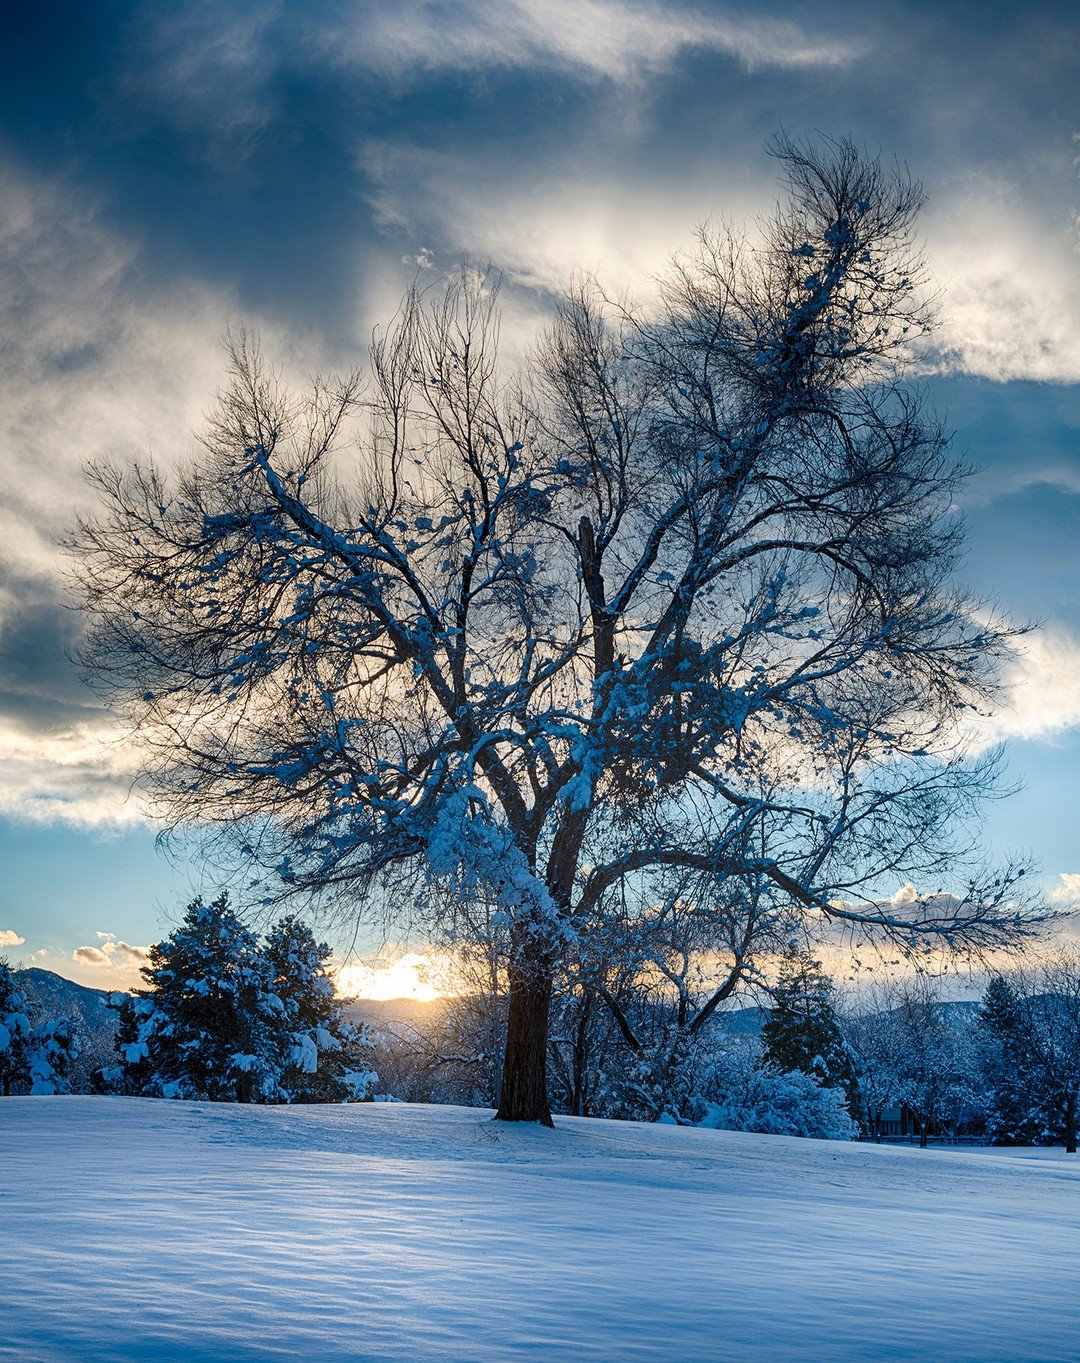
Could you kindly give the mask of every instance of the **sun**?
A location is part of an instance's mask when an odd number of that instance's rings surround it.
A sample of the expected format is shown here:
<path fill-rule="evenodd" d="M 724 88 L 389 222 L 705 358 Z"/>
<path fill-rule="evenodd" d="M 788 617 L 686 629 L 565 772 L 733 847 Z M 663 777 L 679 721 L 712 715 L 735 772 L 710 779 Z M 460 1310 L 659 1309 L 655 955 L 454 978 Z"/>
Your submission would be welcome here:
<path fill-rule="evenodd" d="M 377 957 L 343 966 L 336 975 L 338 993 L 343 996 L 378 1001 L 405 999 L 427 1002 L 452 995 L 455 991 L 450 984 L 448 962 L 444 957 L 413 952 L 404 954 L 393 961 L 384 961 Z"/>

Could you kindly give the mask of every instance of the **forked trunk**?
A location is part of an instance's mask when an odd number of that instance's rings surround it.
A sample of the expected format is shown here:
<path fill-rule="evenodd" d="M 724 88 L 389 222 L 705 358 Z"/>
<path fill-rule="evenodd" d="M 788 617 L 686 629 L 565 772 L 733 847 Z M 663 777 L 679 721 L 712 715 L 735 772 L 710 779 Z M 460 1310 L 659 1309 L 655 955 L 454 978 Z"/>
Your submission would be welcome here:
<path fill-rule="evenodd" d="M 550 1002 L 553 976 L 550 958 L 522 947 L 514 954 L 509 969 L 509 1006 L 500 1103 L 496 1115 L 498 1120 L 537 1122 L 549 1127 L 553 1126 L 548 1100 L 547 1077 L 547 1055 Z"/>

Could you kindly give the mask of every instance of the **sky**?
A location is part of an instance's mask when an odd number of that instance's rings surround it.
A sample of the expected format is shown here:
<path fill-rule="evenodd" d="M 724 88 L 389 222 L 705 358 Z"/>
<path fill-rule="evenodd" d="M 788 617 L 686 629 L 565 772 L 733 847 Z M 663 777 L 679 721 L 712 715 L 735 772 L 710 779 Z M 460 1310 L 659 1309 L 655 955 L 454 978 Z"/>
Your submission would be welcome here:
<path fill-rule="evenodd" d="M 59 539 L 90 498 L 81 469 L 94 456 L 184 458 L 224 371 L 220 340 L 227 325 L 251 325 L 290 374 L 362 362 L 373 325 L 387 319 L 415 275 L 435 277 L 468 255 L 505 271 L 509 335 L 526 338 L 574 268 L 596 269 L 608 285 L 647 297 L 651 279 L 703 219 L 753 222 L 775 203 L 775 168 L 764 148 L 773 133 L 847 135 L 909 166 L 930 195 L 922 222 L 929 263 L 942 299 L 941 361 L 926 383 L 955 433 L 955 448 L 981 469 L 962 492 L 970 539 L 964 578 L 1019 619 L 1038 622 L 987 737 L 1006 741 L 1010 776 L 1022 790 L 988 809 L 984 832 L 991 853 L 1028 852 L 1040 861 L 1046 890 L 1063 902 L 1080 888 L 1080 25 L 1073 4 L 632 3 L 628 0 L 397 0 L 140 4 L 61 2 L 11 15 L 0 54 L 0 945 L 9 958 L 108 988 L 131 983 L 145 944 L 164 936 L 194 892 L 210 889 L 198 862 L 166 859 L 130 790 L 132 755 L 69 661 L 82 627 L 68 597 Z M 376 961 L 366 992 L 386 982 Z"/>

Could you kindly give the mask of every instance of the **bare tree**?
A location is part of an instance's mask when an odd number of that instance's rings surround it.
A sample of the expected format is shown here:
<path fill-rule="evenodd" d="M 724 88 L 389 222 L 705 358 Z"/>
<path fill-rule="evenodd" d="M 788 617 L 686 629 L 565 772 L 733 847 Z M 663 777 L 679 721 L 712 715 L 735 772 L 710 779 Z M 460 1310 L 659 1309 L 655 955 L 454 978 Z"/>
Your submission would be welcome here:
<path fill-rule="evenodd" d="M 104 510 L 76 531 L 77 584 L 89 616 L 86 667 L 129 719 L 144 751 L 146 784 L 170 827 L 237 829 L 244 857 L 270 871 L 279 890 L 368 906 L 410 867 L 468 900 L 479 892 L 495 903 L 508 932 L 508 1012 L 499 1117 L 549 1122 L 546 1064 L 552 978 L 563 961 L 587 958 L 612 927 L 663 903 L 741 903 L 880 935 L 974 948 L 1011 941 L 1031 929 L 1010 874 L 985 883 L 966 869 L 967 817 L 993 785 L 993 761 L 967 762 L 956 722 L 992 701 L 1009 632 L 952 583 L 962 533 L 951 508 L 961 469 L 903 373 L 912 344 L 929 326 L 913 235 L 920 190 L 845 142 L 776 146 L 788 196 L 755 245 L 707 232 L 670 273 L 658 313 L 638 319 L 581 285 L 562 302 L 525 379 L 500 378 L 494 284 L 468 270 L 434 294 L 414 292 L 372 351 L 372 383 L 316 381 L 305 401 L 287 395 L 246 336 L 230 346 L 230 377 L 193 466 L 173 485 L 153 466 L 95 471 Z M 880 887 L 951 876 L 956 895 L 883 906 Z"/>

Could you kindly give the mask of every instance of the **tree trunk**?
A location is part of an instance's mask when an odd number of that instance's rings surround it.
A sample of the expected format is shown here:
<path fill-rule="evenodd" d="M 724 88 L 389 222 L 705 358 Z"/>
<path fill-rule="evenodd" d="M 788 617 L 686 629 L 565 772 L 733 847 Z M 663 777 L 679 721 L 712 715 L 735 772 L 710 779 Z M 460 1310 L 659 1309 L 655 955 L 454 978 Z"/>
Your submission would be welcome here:
<path fill-rule="evenodd" d="M 549 1127 L 553 1126 L 547 1091 L 547 1057 L 550 1002 L 552 986 L 552 967 L 549 957 L 524 945 L 513 954 L 509 969 L 509 1006 L 501 1092 L 496 1118 L 505 1121 L 538 1122 Z"/>
<path fill-rule="evenodd" d="M 928 1147 L 928 1124 L 924 1121 L 920 1123 L 920 1133 L 919 1148 L 924 1149 Z"/>
<path fill-rule="evenodd" d="M 579 1018 L 573 1058 L 573 1087 L 572 1110 L 575 1115 L 586 1116 L 585 1103 L 586 1077 L 588 1056 L 588 1027 L 593 997 L 591 989 L 584 989 L 582 1007 Z"/>
<path fill-rule="evenodd" d="M 1072 1098 L 1067 1103 L 1065 1113 L 1065 1145 L 1066 1153 L 1077 1154 L 1077 1108 L 1076 1099 Z"/>

